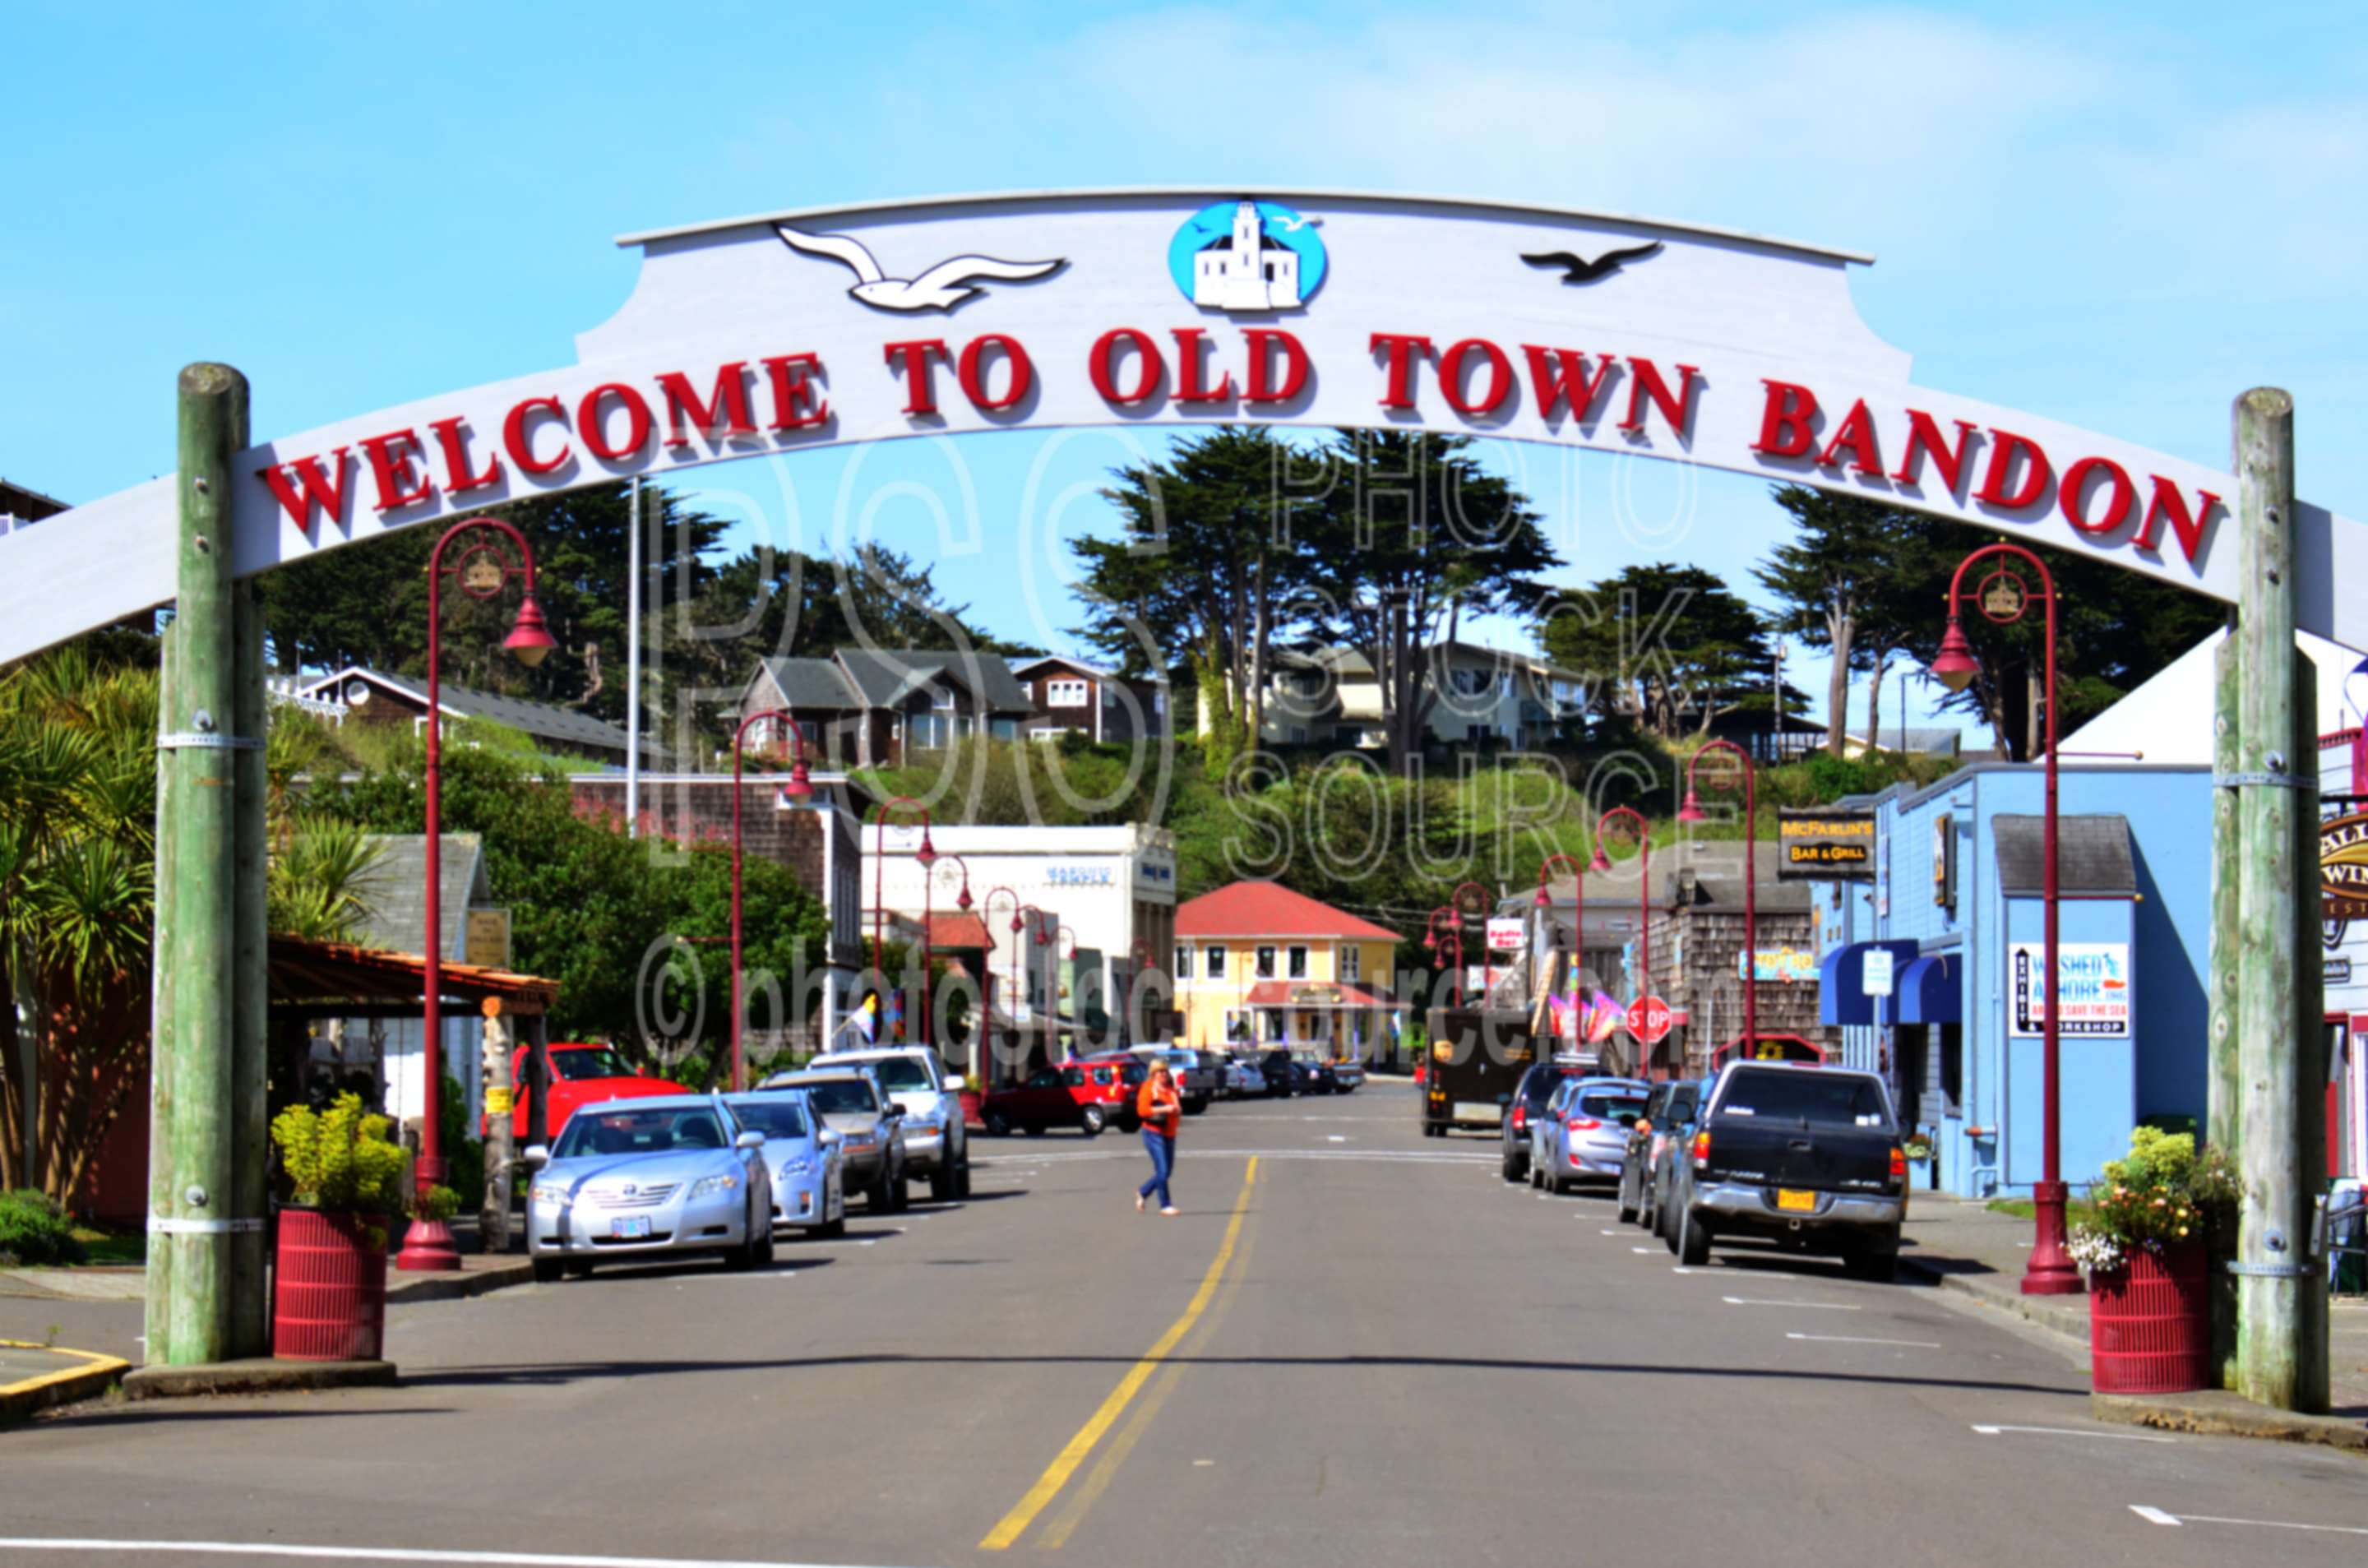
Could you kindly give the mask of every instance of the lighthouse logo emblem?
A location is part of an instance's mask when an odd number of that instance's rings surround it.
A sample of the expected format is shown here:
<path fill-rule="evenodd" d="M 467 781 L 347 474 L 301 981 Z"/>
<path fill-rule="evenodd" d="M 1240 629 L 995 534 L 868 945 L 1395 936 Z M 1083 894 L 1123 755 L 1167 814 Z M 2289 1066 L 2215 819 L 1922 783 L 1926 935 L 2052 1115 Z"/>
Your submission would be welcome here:
<path fill-rule="evenodd" d="M 1184 296 L 1202 309 L 1229 312 L 1265 312 L 1298 309 L 1319 290 L 1327 270 L 1327 255 L 1316 227 L 1320 222 L 1276 203 L 1246 199 L 1213 204 L 1196 212 L 1180 226 L 1170 244 L 1170 275 Z"/>

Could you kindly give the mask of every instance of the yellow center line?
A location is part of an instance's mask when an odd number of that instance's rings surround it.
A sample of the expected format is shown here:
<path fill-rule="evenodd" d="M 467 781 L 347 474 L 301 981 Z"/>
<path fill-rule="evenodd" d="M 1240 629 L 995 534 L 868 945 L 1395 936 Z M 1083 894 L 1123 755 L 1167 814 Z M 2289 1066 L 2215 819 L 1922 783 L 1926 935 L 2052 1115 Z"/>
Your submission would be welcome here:
<path fill-rule="evenodd" d="M 1130 1370 L 1019 1501 L 980 1542 L 981 1551 L 1000 1551 L 1012 1545 L 1061 1491 L 1121 1414 L 1205 1312 L 1234 1254 L 1258 1171 L 1258 1159 L 1251 1157 L 1221 1246 L 1186 1309 Z"/>

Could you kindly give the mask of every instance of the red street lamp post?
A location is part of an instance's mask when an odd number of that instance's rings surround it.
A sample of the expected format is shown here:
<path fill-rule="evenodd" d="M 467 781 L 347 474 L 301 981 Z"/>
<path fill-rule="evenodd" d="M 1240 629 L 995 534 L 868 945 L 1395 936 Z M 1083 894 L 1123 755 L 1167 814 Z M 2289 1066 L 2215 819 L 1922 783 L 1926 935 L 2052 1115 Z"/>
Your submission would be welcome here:
<path fill-rule="evenodd" d="M 785 725 L 791 741 L 793 766 L 788 779 L 778 791 L 781 802 L 802 804 L 812 798 L 813 790 L 805 759 L 803 737 L 790 710 L 776 708 L 746 716 L 736 728 L 731 744 L 734 766 L 730 925 L 730 1081 L 734 1093 L 746 1090 L 746 1074 L 743 1039 L 745 1021 L 743 978 L 743 855 L 742 767 L 744 737 L 751 727 L 760 722 L 778 721 Z"/>
<path fill-rule="evenodd" d="M 1484 960 L 1484 979 L 1481 1005 L 1484 1009 L 1488 1006 L 1488 996 L 1493 982 L 1492 958 L 1486 930 L 1486 913 L 1490 905 L 1490 895 L 1486 886 L 1467 880 L 1451 892 L 1449 903 L 1456 912 L 1456 923 L 1460 934 L 1465 913 L 1463 896 L 1467 890 L 1477 895 L 1476 907 L 1483 920 L 1482 939 Z"/>
<path fill-rule="evenodd" d="M 1639 974 L 1637 997 L 1631 997 L 1631 1003 L 1653 993 L 1650 965 L 1649 925 L 1650 893 L 1649 865 L 1649 824 L 1645 817 L 1631 807 L 1618 806 L 1602 813 L 1596 829 L 1596 846 L 1589 869 L 1599 873 L 1608 873 L 1613 867 L 1604 850 L 1605 826 L 1616 818 L 1624 817 L 1633 823 L 1640 853 L 1639 921 L 1638 939 Z"/>
<path fill-rule="evenodd" d="M 939 855 L 932 851 L 930 861 L 924 863 L 925 905 L 922 975 L 923 1044 L 935 1045 L 935 1023 L 931 999 L 931 971 L 933 964 L 933 922 L 934 863 L 939 859 L 951 860 L 961 868 L 962 882 L 956 903 L 957 910 L 967 912 L 973 903 L 965 859 L 957 854 Z"/>
<path fill-rule="evenodd" d="M 884 870 L 886 818 L 889 812 L 904 807 L 920 813 L 923 830 L 922 840 L 915 857 L 926 876 L 937 857 L 930 836 L 931 816 L 926 806 L 909 797 L 899 795 L 881 803 L 876 809 L 878 832 L 875 838 L 874 962 L 885 981 L 883 874 Z M 927 978 L 924 969 L 924 1008 L 926 1005 Z M 927 934 L 925 922 L 924 941 L 926 949 Z"/>
<path fill-rule="evenodd" d="M 988 892 L 982 902 L 983 922 L 993 918 L 996 897 L 1000 895 L 1008 899 L 1012 906 L 1012 981 L 1015 997 L 1019 982 L 1018 968 L 1019 936 L 1025 928 L 1019 914 L 1022 905 L 1016 892 L 1008 886 L 998 885 Z M 983 1064 L 985 1071 L 980 1086 L 982 1092 L 992 1088 L 992 1030 L 993 1010 L 991 997 L 986 1009 L 990 1049 Z M 1018 1016 L 1013 998 L 1007 997 L 1006 1014 L 1011 1019 L 1013 1039 L 1016 1047 L 1018 1031 Z M 987 978 L 991 986 L 991 971 Z M 988 961 L 991 969 L 991 953 Z"/>
<path fill-rule="evenodd" d="M 1741 766 L 1747 828 L 1745 871 L 1744 1046 L 1742 1054 L 1748 1055 L 1757 1038 L 1756 992 L 1757 983 L 1756 901 L 1756 770 L 1748 755 L 1736 742 L 1714 738 L 1694 753 L 1687 766 L 1687 792 L 1676 820 L 1680 824 L 1696 824 L 1710 820 L 1701 807 L 1695 790 L 1694 773 L 1702 756 L 1714 749 L 1732 753 Z"/>
<path fill-rule="evenodd" d="M 1460 922 L 1452 904 L 1436 907 L 1428 917 L 1425 944 L 1436 959 L 1445 958 L 1442 949 L 1452 951 L 1448 995 L 1450 1007 L 1460 1007 L 1462 1003 L 1461 982 L 1463 960 Z M 1439 926 L 1442 917 L 1447 917 L 1450 923 L 1443 944 Z"/>
<path fill-rule="evenodd" d="M 461 593 L 487 600 L 503 593 L 513 575 L 522 580 L 520 610 L 502 646 L 529 668 L 536 667 L 556 644 L 534 599 L 535 566 L 531 547 L 518 528 L 498 517 L 480 517 L 455 523 L 438 539 L 428 562 L 427 653 L 424 778 L 426 848 L 424 862 L 423 1064 L 425 1090 L 419 1157 L 415 1165 L 415 1193 L 422 1204 L 447 1172 L 440 1150 L 441 1090 L 440 777 L 439 622 L 441 585 L 448 571 Z M 406 1271 L 452 1271 L 461 1267 L 448 1224 L 424 1217 L 411 1221 L 394 1265 Z M 457 536 L 485 528 L 506 537 L 518 554 L 515 562 L 496 540 L 473 541 L 449 567 L 444 564 L 445 550 Z"/>
<path fill-rule="evenodd" d="M 1575 923 L 1573 984 L 1584 1005 L 1585 969 L 1584 918 L 1585 897 L 1584 878 L 1587 868 L 1573 856 L 1558 852 L 1546 857 L 1541 863 L 1533 905 L 1539 911 L 1541 921 L 1548 920 L 1552 903 L 1548 888 L 1552 870 L 1558 864 L 1568 867 L 1574 881 Z"/>
<path fill-rule="evenodd" d="M 1960 608 L 1967 570 L 1988 556 L 2010 557 L 2026 563 L 2037 576 L 2044 612 L 2045 724 L 2043 837 L 2044 885 L 2043 1179 L 2033 1186 L 2036 1235 L 2021 1288 L 2025 1294 L 2078 1293 L 2082 1280 L 2066 1248 L 2067 1190 L 2060 1171 L 2058 775 L 2058 723 L 2056 648 L 2058 596 L 2052 574 L 2042 558 L 2021 546 L 2000 541 L 1974 551 L 1958 564 L 1947 594 L 1947 631 L 1930 674 L 1954 693 L 1966 689 L 1980 670 L 1960 623 Z M 2010 564 L 2000 564 L 1976 586 L 1976 607 L 1996 624 L 2015 624 L 2027 613 L 2032 592 Z"/>
<path fill-rule="evenodd" d="M 1032 904 L 1024 904 L 1016 909 L 1011 929 L 1014 935 L 1012 960 L 1014 993 L 1015 1042 L 1018 1038 L 1018 1021 L 1017 1006 L 1025 1000 L 1026 994 L 1020 970 L 1020 953 L 1027 944 L 1026 934 L 1033 930 L 1034 947 L 1048 946 L 1053 938 L 1043 927 L 1043 912 Z M 1047 1029 L 1047 1057 L 1051 1054 Z"/>

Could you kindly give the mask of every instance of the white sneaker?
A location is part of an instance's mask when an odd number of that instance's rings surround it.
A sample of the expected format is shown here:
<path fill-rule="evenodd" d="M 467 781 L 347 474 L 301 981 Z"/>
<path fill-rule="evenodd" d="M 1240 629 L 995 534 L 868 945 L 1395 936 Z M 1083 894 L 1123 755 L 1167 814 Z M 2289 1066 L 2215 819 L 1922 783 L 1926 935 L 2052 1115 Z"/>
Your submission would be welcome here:
<path fill-rule="evenodd" d="M 1172 1217 L 1178 1215 L 1181 1212 L 1177 1207 L 1171 1206 L 1164 1207 L 1160 1211 L 1161 1215 Z"/>

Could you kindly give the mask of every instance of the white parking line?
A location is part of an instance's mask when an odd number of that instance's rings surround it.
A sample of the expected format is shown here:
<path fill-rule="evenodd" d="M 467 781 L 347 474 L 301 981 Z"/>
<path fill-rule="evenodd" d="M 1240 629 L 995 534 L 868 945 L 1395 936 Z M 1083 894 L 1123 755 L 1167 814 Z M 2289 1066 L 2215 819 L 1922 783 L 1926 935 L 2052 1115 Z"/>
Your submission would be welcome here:
<path fill-rule="evenodd" d="M 1600 1230 L 1600 1234 L 1607 1236 L 1615 1236 L 1623 1233 L 1617 1228 L 1605 1228 Z M 1573 1218 L 1583 1218 L 1587 1217 L 1583 1211 L 1574 1214 Z"/>
<path fill-rule="evenodd" d="M 2175 1527 L 2195 1524 L 2214 1524 L 2244 1527 L 2276 1528 L 2314 1532 L 2368 1535 L 2368 1528 L 2203 1516 L 2173 1516 L 2161 1509 L 2146 1506 L 2131 1505 L 2131 1511 L 2154 1524 Z"/>
<path fill-rule="evenodd" d="M 1970 1430 L 1982 1435 L 1999 1435 L 2005 1433 L 2059 1436 L 2163 1444 L 2174 1443 L 2176 1439 L 2167 1437 L 2124 1433 L 2019 1426 L 1974 1425 Z"/>
<path fill-rule="evenodd" d="M 1817 1310 L 1861 1311 L 1861 1307 L 1850 1304 L 1742 1298 L 1725 1295 L 1723 1299 L 1726 1304 L 1755 1306 L 1783 1307 Z"/>
<path fill-rule="evenodd" d="M 1881 1338 L 1812 1335 L 1791 1331 L 1787 1335 L 1788 1339 L 1811 1342 L 1855 1344 L 1925 1348 L 1943 1348 L 1938 1342 L 1919 1342 Z"/>
<path fill-rule="evenodd" d="M 809 1568 L 804 1564 L 778 1561 L 700 1559 L 291 1544 L 274 1541 L 247 1543 L 164 1540 L 143 1540 L 77 1538 L 0 1538 L 0 1551 L 202 1554 L 374 1562 L 498 1565 L 502 1568 Z"/>
<path fill-rule="evenodd" d="M 1635 1245 L 1632 1247 L 1633 1254 L 1649 1256 L 1657 1249 L 1644 1245 Z M 1612 1234 L 1617 1233 L 1606 1232 L 1605 1234 Z"/>

